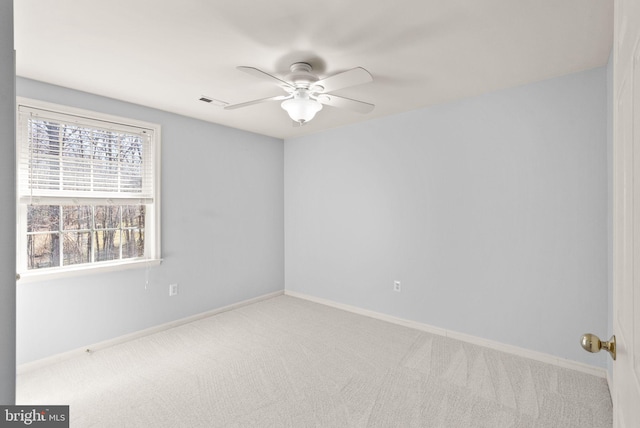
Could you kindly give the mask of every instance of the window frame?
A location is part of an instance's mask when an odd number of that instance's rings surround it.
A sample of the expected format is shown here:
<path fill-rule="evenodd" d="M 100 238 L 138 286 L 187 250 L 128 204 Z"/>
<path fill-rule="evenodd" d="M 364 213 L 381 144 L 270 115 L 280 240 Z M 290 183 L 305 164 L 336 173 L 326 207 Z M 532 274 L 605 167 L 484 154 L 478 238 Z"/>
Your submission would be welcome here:
<path fill-rule="evenodd" d="M 16 202 L 16 257 L 17 277 L 21 283 L 42 280 L 47 280 L 79 275 L 96 274 L 135 268 L 155 266 L 161 263 L 161 187 L 161 128 L 159 124 L 73 107 L 22 97 L 16 97 Z M 81 124 L 83 120 L 104 122 L 149 130 L 153 132 L 153 139 L 151 143 L 153 150 L 152 156 L 153 168 L 153 202 L 145 204 L 145 253 L 143 257 L 85 263 L 73 265 L 52 267 L 39 269 L 27 269 L 27 218 L 28 204 L 20 200 L 21 195 L 18 191 L 20 184 L 20 155 L 22 145 L 28 144 L 26 134 L 20 127 L 21 107 L 50 111 L 57 115 L 70 116 Z M 86 203 L 90 205 L 101 205 L 95 201 L 104 201 L 107 206 L 107 198 L 96 197 L 94 201 Z M 136 205 L 136 201 L 132 200 L 129 205 Z M 116 205 L 127 205 L 121 202 Z M 81 201 L 76 205 L 82 205 Z"/>

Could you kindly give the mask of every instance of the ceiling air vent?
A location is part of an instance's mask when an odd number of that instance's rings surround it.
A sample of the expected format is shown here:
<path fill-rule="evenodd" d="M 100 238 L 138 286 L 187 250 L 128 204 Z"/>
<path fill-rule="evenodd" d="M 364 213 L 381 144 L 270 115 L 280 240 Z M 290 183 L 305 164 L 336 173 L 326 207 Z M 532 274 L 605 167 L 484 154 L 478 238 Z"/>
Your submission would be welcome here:
<path fill-rule="evenodd" d="M 228 103 L 208 96 L 203 95 L 198 99 L 201 101 L 206 103 L 215 105 L 221 107 L 228 105 Z"/>

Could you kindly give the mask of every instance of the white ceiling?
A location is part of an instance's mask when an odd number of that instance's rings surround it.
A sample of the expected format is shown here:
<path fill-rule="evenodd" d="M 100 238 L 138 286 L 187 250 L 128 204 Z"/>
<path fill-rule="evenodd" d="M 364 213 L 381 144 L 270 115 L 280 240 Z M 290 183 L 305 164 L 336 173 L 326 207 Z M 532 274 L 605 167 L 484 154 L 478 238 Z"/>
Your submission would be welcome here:
<path fill-rule="evenodd" d="M 270 136 L 287 138 L 410 110 L 605 65 L 612 45 L 613 0 L 327 0 L 320 2 L 290 0 L 14 0 L 17 75 L 156 108 Z M 278 87 L 235 69 L 240 65 L 256 67 L 278 76 L 286 75 L 291 62 L 309 61 L 323 77 L 361 65 L 373 75 L 374 82 L 341 90 L 335 94 L 376 104 L 374 112 L 364 115 L 326 106 L 311 123 L 295 128 L 278 101 L 234 110 L 228 110 L 198 101 L 202 94 L 233 104 L 285 93 Z"/>

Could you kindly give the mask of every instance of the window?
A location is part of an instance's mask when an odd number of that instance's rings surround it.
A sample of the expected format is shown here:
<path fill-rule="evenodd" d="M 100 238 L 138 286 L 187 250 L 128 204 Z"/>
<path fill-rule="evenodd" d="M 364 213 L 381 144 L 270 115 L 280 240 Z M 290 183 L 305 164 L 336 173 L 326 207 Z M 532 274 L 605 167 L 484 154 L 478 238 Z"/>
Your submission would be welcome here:
<path fill-rule="evenodd" d="M 159 259 L 159 181 L 160 126 L 24 99 L 18 99 L 17 161 L 18 233 L 17 265 L 22 277 L 36 276 L 41 274 L 83 271 L 88 269 L 121 267 Z"/>

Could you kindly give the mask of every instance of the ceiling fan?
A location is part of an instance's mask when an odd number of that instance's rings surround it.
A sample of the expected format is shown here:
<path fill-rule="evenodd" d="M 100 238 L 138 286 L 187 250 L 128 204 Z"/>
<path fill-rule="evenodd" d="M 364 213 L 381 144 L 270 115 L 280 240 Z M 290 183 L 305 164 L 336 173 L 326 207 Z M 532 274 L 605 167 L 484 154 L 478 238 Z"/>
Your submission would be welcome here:
<path fill-rule="evenodd" d="M 322 109 L 323 105 L 347 109 L 363 114 L 371 112 L 375 106 L 369 103 L 335 95 L 331 92 L 341 89 L 373 81 L 371 74 L 361 66 L 321 79 L 312 72 L 312 66 L 304 62 L 296 62 L 290 66 L 290 73 L 281 79 L 254 67 L 240 66 L 237 69 L 262 79 L 266 79 L 277 85 L 288 94 L 224 106 L 225 110 L 231 110 L 270 101 L 282 101 L 281 106 L 293 120 L 301 125 L 313 119 L 316 113 Z"/>

